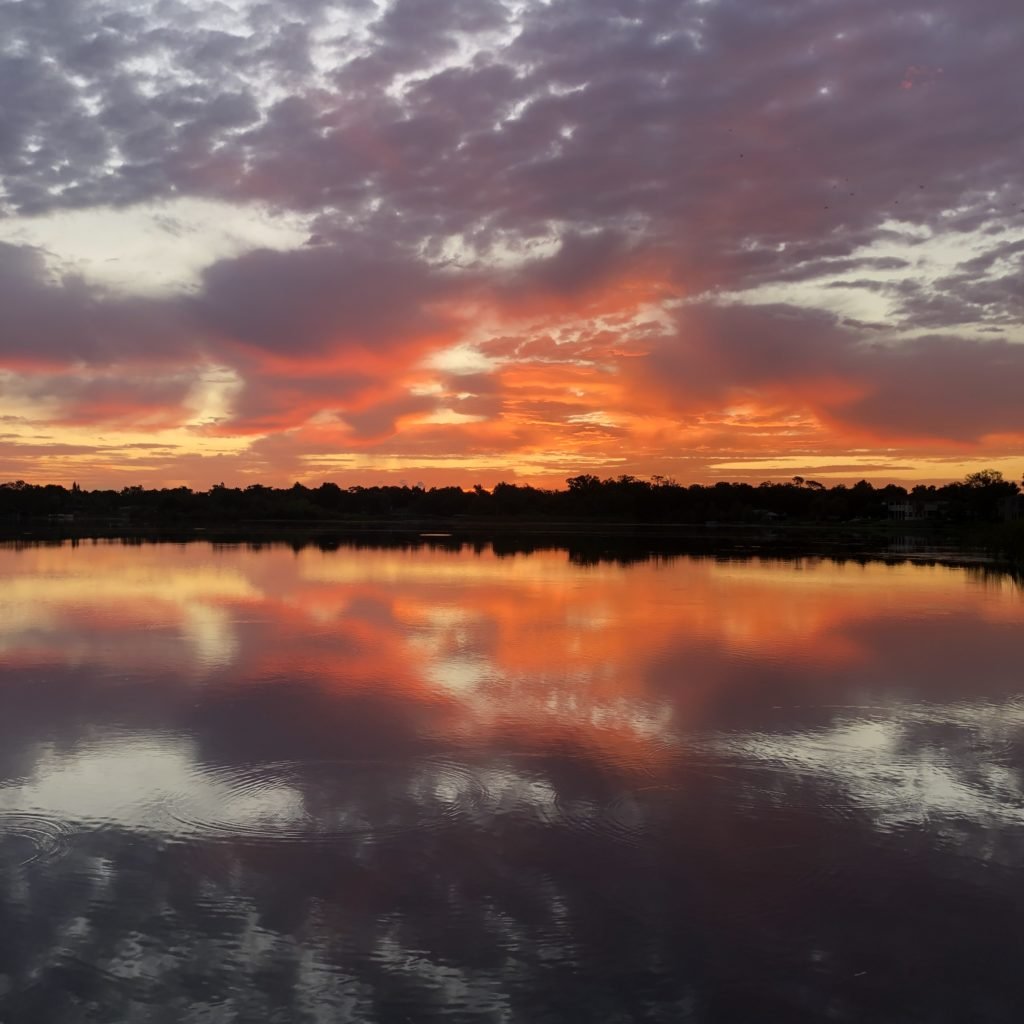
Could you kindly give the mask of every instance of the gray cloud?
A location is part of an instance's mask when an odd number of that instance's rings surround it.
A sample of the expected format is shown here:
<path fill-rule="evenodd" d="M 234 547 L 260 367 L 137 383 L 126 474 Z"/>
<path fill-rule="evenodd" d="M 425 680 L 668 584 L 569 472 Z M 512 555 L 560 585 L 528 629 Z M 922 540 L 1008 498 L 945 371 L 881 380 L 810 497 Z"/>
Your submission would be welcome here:
<path fill-rule="evenodd" d="M 131 13 L 100 0 L 27 2 L 3 9 L 0 32 L 10 43 L 0 65 L 4 101 L 0 153 L 9 207 L 26 213 L 59 205 L 122 203 L 186 193 L 255 198 L 356 221 L 366 230 L 418 245 L 436 233 L 458 233 L 481 240 L 537 237 L 556 223 L 578 230 L 635 227 L 649 239 L 670 240 L 684 270 L 700 260 L 727 275 L 750 248 L 831 237 L 841 258 L 886 216 L 963 228 L 1019 213 L 1020 197 L 1012 188 L 1022 152 L 1019 98 L 1024 82 L 1013 31 L 1015 0 L 919 0 L 896 7 L 881 0 L 750 3 L 728 0 L 702 5 L 646 0 L 583 0 L 527 5 L 513 28 L 511 9 L 495 0 L 399 0 L 370 17 L 362 35 L 326 34 L 320 4 L 252 5 L 239 23 L 220 29 L 213 13 L 173 0 Z M 467 65 L 437 68 L 469 44 L 483 47 Z M 384 93 L 401 76 L 414 76 L 408 89 Z"/>
<path fill-rule="evenodd" d="M 193 304 L 196 317 L 207 329 L 254 348 L 284 355 L 298 355 L 350 345 L 400 345 L 423 333 L 442 329 L 445 320 L 428 310 L 429 303 L 439 301 L 450 287 L 445 277 L 402 255 L 353 252 L 333 247 L 315 247 L 289 252 L 259 250 L 212 265 L 204 274 L 202 290 Z"/>
<path fill-rule="evenodd" d="M 47 271 L 43 254 L 34 248 L 0 243 L 0 359 L 7 365 L 65 366 L 76 361 L 100 366 L 114 362 L 195 361 L 197 352 L 194 336 L 181 312 L 169 303 L 108 293 L 72 276 L 57 280 Z"/>
<path fill-rule="evenodd" d="M 865 382 L 866 397 L 822 410 L 850 424 L 895 427 L 960 439 L 1017 427 L 1019 350 L 956 339 L 956 329 L 997 330 L 1021 325 L 1021 244 L 1008 230 L 1024 227 L 1019 171 L 1024 162 L 1019 0 L 779 0 L 682 3 L 677 0 L 577 0 L 519 5 L 491 0 L 404 0 L 346 5 L 348 20 L 332 21 L 320 0 L 228 7 L 167 0 L 127 8 L 113 0 L 26 0 L 0 8 L 0 215 L 10 218 L 76 207 L 121 206 L 193 194 L 311 214 L 317 244 L 292 253 L 256 251 L 209 265 L 195 295 L 159 300 L 115 296 L 72 278 L 53 280 L 33 250 L 0 244 L 0 357 L 6 365 L 225 362 L 244 376 L 237 422 L 278 424 L 298 405 L 343 406 L 371 387 L 362 377 L 321 379 L 299 369 L 275 382 L 260 360 L 324 358 L 343 350 L 415 354 L 416 342 L 451 326 L 438 306 L 457 296 L 487 294 L 510 308 L 536 294 L 571 300 L 636 265 L 656 265 L 681 296 L 810 281 L 877 292 L 893 303 L 892 328 L 930 329 L 935 336 L 901 345 L 877 323 L 775 308 L 696 306 L 688 314 L 707 344 L 695 347 L 681 333 L 658 346 L 646 362 L 684 393 L 714 394 L 837 375 Z M 912 244 L 934 233 L 985 230 L 990 244 L 930 284 L 902 257 L 861 254 L 873 242 Z M 498 249 L 524 257 L 516 271 L 493 267 Z M 394 415 L 356 412 L 370 434 Z M 554 240 L 554 254 L 529 259 L 537 242 Z"/>
<path fill-rule="evenodd" d="M 939 334 L 898 342 L 886 341 L 884 335 L 845 325 L 831 314 L 789 306 L 709 305 L 689 305 L 680 316 L 678 333 L 663 337 L 644 358 L 626 360 L 622 370 L 646 392 L 655 392 L 682 414 L 756 394 L 812 409 L 829 422 L 889 437 L 927 438 L 971 444 L 991 434 L 1019 432 L 1021 424 L 1019 395 L 1024 394 L 1024 346 L 996 340 L 983 342 Z"/>

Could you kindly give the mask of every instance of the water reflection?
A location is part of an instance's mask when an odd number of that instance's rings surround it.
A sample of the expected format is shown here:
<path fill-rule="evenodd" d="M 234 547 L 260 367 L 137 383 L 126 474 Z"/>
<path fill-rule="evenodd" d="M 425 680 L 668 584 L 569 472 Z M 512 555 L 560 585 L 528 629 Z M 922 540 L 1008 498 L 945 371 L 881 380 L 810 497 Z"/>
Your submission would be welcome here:
<path fill-rule="evenodd" d="M 503 556 L 487 546 L 355 549 L 84 544 L 0 550 L 0 1020 L 501 1021 L 1012 1020 L 1024 1009 L 1017 965 L 1024 898 L 1024 712 L 1018 655 L 1024 606 L 1019 588 L 942 566 L 680 558 L 586 562 L 557 549 Z"/>

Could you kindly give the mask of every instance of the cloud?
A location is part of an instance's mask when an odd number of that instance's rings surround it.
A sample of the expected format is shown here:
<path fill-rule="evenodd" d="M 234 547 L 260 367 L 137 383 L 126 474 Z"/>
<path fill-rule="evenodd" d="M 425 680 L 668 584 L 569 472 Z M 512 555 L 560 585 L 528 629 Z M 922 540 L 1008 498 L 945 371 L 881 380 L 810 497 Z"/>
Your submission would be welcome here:
<path fill-rule="evenodd" d="M 368 348 L 404 346 L 426 334 L 437 334 L 448 326 L 446 319 L 431 306 L 444 300 L 452 289 L 443 276 L 400 254 L 376 255 L 320 246 L 288 252 L 258 250 L 214 264 L 203 275 L 202 288 L 193 305 L 197 320 L 210 331 L 259 351 L 284 356 L 326 352 L 344 345 Z"/>
<path fill-rule="evenodd" d="M 413 241 L 440 231 L 484 238 L 494 229 L 523 238 L 543 236 L 553 221 L 581 228 L 641 227 L 646 235 L 735 256 L 739 240 L 799 241 L 811 234 L 853 237 L 896 207 L 932 225 L 954 207 L 962 224 L 1009 211 L 1009 185 L 1020 144 L 1007 139 L 1023 79 L 1011 34 L 991 29 L 1013 17 L 1012 0 L 892 4 L 831 0 L 811 6 L 726 0 L 704 6 L 616 0 L 524 5 L 401 0 L 378 11 L 354 6 L 347 20 L 329 28 L 324 8 L 243 6 L 228 29 L 216 12 L 178 1 L 130 13 L 88 0 L 55 17 L 45 5 L 16 5 L 4 12 L 4 36 L 19 42 L 18 56 L 6 58 L 9 106 L 2 156 L 10 204 L 24 213 L 49 206 L 136 202 L 171 192 L 261 197 L 298 209 L 337 209 L 373 231 L 388 230 Z M 900 89 L 910 58 L 925 53 L 943 73 L 911 90 Z"/>
<path fill-rule="evenodd" d="M 832 314 L 798 307 L 700 304 L 686 307 L 680 314 L 676 333 L 665 336 L 641 359 L 623 361 L 623 368 L 642 396 L 653 395 L 679 415 L 746 403 L 808 410 L 842 434 L 906 440 L 938 440 L 976 445 L 990 435 L 1022 433 L 1018 399 L 1024 387 L 1024 346 L 998 341 L 981 341 L 936 334 L 895 343 L 843 324 Z"/>
<path fill-rule="evenodd" d="M 1014 25 L 1018 0 L 845 0 L 688 3 L 665 0 L 401 0 L 331 5 L 315 0 L 224 5 L 168 0 L 126 8 L 112 0 L 31 1 L 0 7 L 0 222 L 15 229 L 29 218 L 71 210 L 147 211 L 167 201 L 214 200 L 310 227 L 309 243 L 283 251 L 239 245 L 212 253 L 199 276 L 149 297 L 55 270 L 63 255 L 0 242 L 0 366 L 18 372 L 23 399 L 49 405 L 58 424 L 144 423 L 148 403 L 157 422 L 189 423 L 201 374 L 220 367 L 232 380 L 204 429 L 224 437 L 287 434 L 288 451 L 300 443 L 431 451 L 439 457 L 490 444 L 492 456 L 560 450 L 641 462 L 691 443 L 727 450 L 830 435 L 835 446 L 888 436 L 971 446 L 1018 433 L 1010 390 L 1020 382 L 1024 216 L 1018 169 L 1024 162 L 1018 107 L 1024 80 Z M 488 380 L 424 391 L 448 350 L 487 352 Z"/>
<path fill-rule="evenodd" d="M 208 365 L 230 368 L 241 380 L 232 409 L 233 425 L 245 432 L 287 428 L 322 410 L 339 409 L 395 392 L 401 367 L 413 367 L 440 333 L 451 329 L 451 318 L 439 308 L 455 294 L 450 280 L 409 259 L 348 253 L 326 245 L 286 252 L 258 250 L 207 267 L 199 291 L 159 298 L 139 298 L 117 293 L 73 276 L 54 276 L 38 249 L 0 243 L 0 300 L 5 314 L 0 327 L 0 367 L 19 372 L 17 394 L 24 400 L 56 403 L 60 422 L 86 422 L 91 415 L 99 423 L 176 408 L 186 416 L 185 400 Z"/>
<path fill-rule="evenodd" d="M 77 362 L 106 365 L 116 362 L 138 363 L 158 361 L 187 362 L 196 360 L 197 344 L 185 318 L 172 305 L 153 300 L 109 293 L 74 276 L 55 278 L 47 269 L 43 254 L 37 249 L 0 242 L 0 349 L 0 366 L 59 366 Z"/>

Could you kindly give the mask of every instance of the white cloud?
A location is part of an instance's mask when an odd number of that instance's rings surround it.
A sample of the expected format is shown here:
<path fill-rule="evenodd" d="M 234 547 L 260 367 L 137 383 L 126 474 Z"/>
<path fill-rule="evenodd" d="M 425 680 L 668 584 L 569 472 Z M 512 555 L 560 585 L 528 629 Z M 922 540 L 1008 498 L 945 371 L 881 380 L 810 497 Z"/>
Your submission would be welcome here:
<path fill-rule="evenodd" d="M 195 285 L 203 268 L 218 260 L 232 257 L 254 248 L 290 249 L 302 244 L 309 234 L 304 218 L 293 214 L 277 214 L 258 204 L 241 205 L 196 198 L 179 198 L 127 209 L 103 207 L 66 211 L 0 221 L 0 241 L 35 246 L 44 252 L 49 270 L 56 275 L 77 274 L 96 284 L 134 293 L 158 294 L 183 290 Z"/>

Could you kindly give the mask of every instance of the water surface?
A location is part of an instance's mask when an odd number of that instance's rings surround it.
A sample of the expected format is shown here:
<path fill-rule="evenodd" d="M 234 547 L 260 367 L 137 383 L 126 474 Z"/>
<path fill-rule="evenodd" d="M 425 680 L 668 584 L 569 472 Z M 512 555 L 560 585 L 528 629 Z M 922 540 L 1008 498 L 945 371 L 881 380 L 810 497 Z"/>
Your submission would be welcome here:
<path fill-rule="evenodd" d="M 0 1021 L 30 1021 L 553 1021 L 1018 1021 L 1024 1014 L 1023 593 L 1011 579 L 937 565 L 671 557 L 579 559 L 557 549 L 501 556 L 488 545 L 337 548 L 101 543 L 0 547 Z"/>

